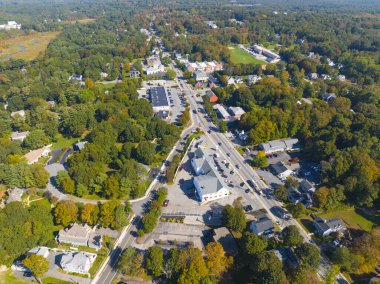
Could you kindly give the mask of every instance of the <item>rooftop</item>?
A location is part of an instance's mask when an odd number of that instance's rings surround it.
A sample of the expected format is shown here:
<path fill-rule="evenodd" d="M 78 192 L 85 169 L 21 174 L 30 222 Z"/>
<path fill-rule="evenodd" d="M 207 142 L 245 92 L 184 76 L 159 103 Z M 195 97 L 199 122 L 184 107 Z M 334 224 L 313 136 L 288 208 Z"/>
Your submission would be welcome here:
<path fill-rule="evenodd" d="M 165 88 L 166 87 L 160 86 L 156 86 L 158 87 L 154 87 L 150 88 L 150 97 L 152 104 L 154 107 L 165 106 L 169 106 L 169 103 Z"/>
<path fill-rule="evenodd" d="M 278 175 L 282 173 L 283 173 L 288 170 L 288 169 L 282 161 L 279 162 L 270 166 L 273 171 Z"/>

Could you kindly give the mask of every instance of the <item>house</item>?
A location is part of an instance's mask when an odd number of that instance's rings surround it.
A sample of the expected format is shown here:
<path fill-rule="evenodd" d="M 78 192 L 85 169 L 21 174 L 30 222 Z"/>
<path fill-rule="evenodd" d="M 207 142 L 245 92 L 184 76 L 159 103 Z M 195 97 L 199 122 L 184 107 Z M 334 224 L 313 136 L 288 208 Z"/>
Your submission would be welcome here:
<path fill-rule="evenodd" d="M 67 272 L 85 274 L 89 273 L 89 271 L 96 257 L 96 254 L 87 253 L 83 252 L 70 252 L 62 255 L 60 263 L 61 268 Z"/>
<path fill-rule="evenodd" d="M 199 89 L 204 87 L 204 83 L 200 82 L 196 82 L 195 84 L 195 88 Z"/>
<path fill-rule="evenodd" d="M 230 85 L 235 84 L 235 81 L 233 77 L 229 77 L 227 80 L 227 85 Z"/>
<path fill-rule="evenodd" d="M 51 151 L 51 149 L 50 149 L 52 145 L 49 145 L 45 146 L 36 150 L 33 150 L 23 156 L 27 159 L 28 164 L 32 164 L 36 162 L 42 157 L 47 157 Z"/>
<path fill-rule="evenodd" d="M 301 39 L 296 39 L 294 42 L 294 44 L 302 45 L 303 44 L 305 40 Z"/>
<path fill-rule="evenodd" d="M 300 188 L 302 192 L 306 193 L 310 192 L 314 193 L 316 189 L 314 185 L 307 180 L 305 179 L 303 179 L 300 184 Z"/>
<path fill-rule="evenodd" d="M 239 140 L 244 141 L 248 138 L 248 137 L 247 133 L 243 130 L 240 131 L 240 133 L 237 129 L 236 132 L 236 133 L 239 139 Z"/>
<path fill-rule="evenodd" d="M 285 179 L 293 173 L 293 171 L 287 168 L 285 164 L 281 161 L 275 164 L 270 165 L 270 168 L 274 175 L 276 175 L 279 179 L 283 180 Z"/>
<path fill-rule="evenodd" d="M 240 84 L 244 83 L 243 82 L 243 81 L 242 77 L 238 76 L 236 76 L 234 80 L 235 80 L 235 83 Z"/>
<path fill-rule="evenodd" d="M 293 188 L 294 189 L 289 189 L 288 194 L 288 200 L 293 203 L 296 204 L 300 203 L 301 201 L 302 203 L 302 195 L 298 190 Z"/>
<path fill-rule="evenodd" d="M 338 75 L 338 77 L 337 77 L 339 81 L 345 81 L 346 80 L 345 75 Z"/>
<path fill-rule="evenodd" d="M 23 118 L 25 118 L 25 111 L 23 110 L 19 110 L 21 111 L 16 111 L 11 113 L 11 117 L 14 118 L 17 116 L 19 116 Z"/>
<path fill-rule="evenodd" d="M 28 255 L 35 254 L 40 256 L 44 256 L 42 257 L 47 258 L 49 255 L 49 248 L 47 247 L 37 247 L 30 249 L 27 253 Z"/>
<path fill-rule="evenodd" d="M 11 141 L 22 141 L 20 142 L 24 141 L 25 138 L 29 135 L 29 131 L 24 131 L 26 132 L 13 132 L 10 138 Z"/>
<path fill-rule="evenodd" d="M 108 76 L 108 73 L 104 72 L 100 72 L 100 77 L 105 78 L 109 77 Z"/>
<path fill-rule="evenodd" d="M 133 78 L 139 78 L 141 75 L 140 71 L 136 70 L 131 70 L 129 73 L 130 77 Z"/>
<path fill-rule="evenodd" d="M 270 63 L 278 63 L 276 62 L 280 61 L 280 56 L 274 52 L 267 49 L 256 44 L 252 46 L 253 51 L 260 55 L 262 55 L 266 57 L 266 59 L 265 60 Z"/>
<path fill-rule="evenodd" d="M 76 143 L 73 148 L 74 148 L 75 151 L 80 151 L 84 149 L 85 145 L 87 142 L 88 141 L 83 141 Z"/>
<path fill-rule="evenodd" d="M 250 230 L 255 234 L 259 236 L 263 235 L 266 236 L 273 234 L 274 230 L 274 226 L 272 220 L 267 216 L 266 216 L 252 222 L 250 226 Z"/>
<path fill-rule="evenodd" d="M 219 27 L 212 21 L 207 21 L 206 24 L 207 24 L 209 28 L 213 29 L 217 29 Z"/>
<path fill-rule="evenodd" d="M 230 107 L 229 106 L 228 111 L 231 115 L 232 116 L 237 119 L 240 119 L 243 114 L 245 114 L 245 111 L 240 107 Z"/>
<path fill-rule="evenodd" d="M 213 239 L 215 242 L 219 242 L 222 246 L 226 254 L 226 255 L 233 256 L 237 255 L 238 251 L 237 243 L 232 235 L 226 227 L 222 227 L 213 230 Z"/>
<path fill-rule="evenodd" d="M 214 108 L 221 119 L 225 120 L 229 119 L 230 116 L 226 109 L 221 105 L 219 104 L 215 105 L 214 106 L 213 108 Z"/>
<path fill-rule="evenodd" d="M 60 230 L 56 238 L 59 243 L 67 243 L 76 246 L 86 246 L 97 249 L 100 249 L 102 245 L 102 236 L 96 233 L 94 229 L 90 227 L 86 224 L 84 225 L 74 224 L 69 228 L 65 228 Z"/>
<path fill-rule="evenodd" d="M 83 77 L 82 75 L 78 75 L 74 74 L 75 75 L 70 76 L 68 80 L 69 81 L 83 81 Z"/>
<path fill-rule="evenodd" d="M 259 145 L 259 149 L 264 151 L 266 154 L 270 154 L 278 152 L 291 151 L 298 151 L 300 150 L 299 141 L 298 139 L 285 139 L 281 140 L 276 140 L 270 141 L 266 143 L 263 143 Z"/>
<path fill-rule="evenodd" d="M 280 248 L 272 250 L 280 261 L 282 262 L 284 266 L 288 266 L 289 268 L 293 268 L 297 266 L 300 262 L 299 258 L 296 255 L 292 249 L 288 247 L 283 247 L 281 248 Z"/>
<path fill-rule="evenodd" d="M 329 58 L 327 58 L 327 64 L 332 67 L 336 66 L 335 65 L 334 61 L 333 61 Z"/>
<path fill-rule="evenodd" d="M 22 202 L 22 196 L 25 191 L 25 189 L 20 189 L 22 188 L 14 187 L 16 188 L 9 189 L 7 190 L 8 196 L 7 203 L 16 202 Z"/>
<path fill-rule="evenodd" d="M 195 80 L 195 81 L 200 82 L 206 82 L 208 81 L 208 77 L 206 73 L 207 72 L 205 72 L 201 70 L 196 70 L 193 75 Z"/>
<path fill-rule="evenodd" d="M 215 93 L 210 90 L 207 90 L 205 94 L 208 99 L 210 103 L 214 103 L 218 101 L 218 97 L 215 94 Z"/>
<path fill-rule="evenodd" d="M 56 102 L 52 100 L 46 102 L 48 103 L 50 108 L 54 108 L 56 104 Z"/>
<path fill-rule="evenodd" d="M 256 75 L 248 75 L 247 78 L 248 82 L 250 85 L 255 84 L 260 80 L 263 79 L 260 76 Z"/>
<path fill-rule="evenodd" d="M 334 218 L 327 221 L 327 220 L 321 217 L 317 217 L 313 223 L 315 229 L 315 233 L 322 236 L 327 236 L 334 232 L 337 232 L 345 230 L 346 228 L 342 220 Z"/>
<path fill-rule="evenodd" d="M 317 80 L 318 78 L 318 74 L 316 73 L 310 73 L 308 76 L 309 79 L 312 80 Z"/>
<path fill-rule="evenodd" d="M 194 156 L 191 161 L 192 166 L 197 176 L 193 177 L 193 183 L 195 187 L 197 195 L 201 203 L 211 201 L 225 197 L 229 195 L 229 191 L 222 178 L 216 170 L 214 163 L 200 146 L 194 153 Z"/>
<path fill-rule="evenodd" d="M 321 74 L 322 79 L 325 80 L 331 80 L 331 76 L 327 74 Z"/>
<path fill-rule="evenodd" d="M 337 97 L 335 93 L 326 93 L 323 95 L 323 99 L 327 102 L 329 102 L 331 100 L 336 98 Z"/>

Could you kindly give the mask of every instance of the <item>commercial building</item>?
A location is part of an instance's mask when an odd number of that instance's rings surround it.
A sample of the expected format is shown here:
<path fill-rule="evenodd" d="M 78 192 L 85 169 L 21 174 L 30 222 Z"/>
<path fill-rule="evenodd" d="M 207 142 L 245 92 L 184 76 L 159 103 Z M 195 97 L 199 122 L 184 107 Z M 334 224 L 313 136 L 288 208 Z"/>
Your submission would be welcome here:
<path fill-rule="evenodd" d="M 149 89 L 149 94 L 150 100 L 152 104 L 154 113 L 155 112 L 162 111 L 169 111 L 170 109 L 170 104 L 166 89 L 162 86 L 156 86 L 158 87 L 153 87 Z"/>
<path fill-rule="evenodd" d="M 230 107 L 229 106 L 228 111 L 231 115 L 232 116 L 237 119 L 240 119 L 243 114 L 245 114 L 245 111 L 240 107 Z"/>
<path fill-rule="evenodd" d="M 222 106 L 223 105 L 218 104 L 213 107 L 216 111 L 218 115 L 219 115 L 221 119 L 225 120 L 229 119 L 230 116 L 226 109 Z"/>
<path fill-rule="evenodd" d="M 208 81 L 208 77 L 206 73 L 207 72 L 205 72 L 201 70 L 196 70 L 193 75 L 195 80 L 195 81 L 200 82 L 206 82 Z"/>
<path fill-rule="evenodd" d="M 275 140 L 260 144 L 259 147 L 262 150 L 267 154 L 270 154 L 278 152 L 291 151 L 298 151 L 300 150 L 299 141 L 298 139 L 284 139 L 282 140 Z"/>
<path fill-rule="evenodd" d="M 266 61 L 271 63 L 275 63 L 279 61 L 280 61 L 280 56 L 277 54 L 267 49 L 256 44 L 251 48 L 256 52 L 256 53 L 262 55 L 266 57 Z"/>
<path fill-rule="evenodd" d="M 17 29 L 21 29 L 21 24 L 16 23 L 18 22 L 12 21 L 8 21 L 7 24 L 4 24 L 0 25 L 0 30 L 6 30 Z"/>
<path fill-rule="evenodd" d="M 200 146 L 194 153 L 194 158 L 190 161 L 197 176 L 193 177 L 193 183 L 195 187 L 197 195 L 201 203 L 211 201 L 225 197 L 229 195 L 229 191 L 223 180 L 219 174 L 216 170 L 213 162 Z"/>
<path fill-rule="evenodd" d="M 287 168 L 285 164 L 281 161 L 275 164 L 271 165 L 270 164 L 270 168 L 274 175 L 275 175 L 282 180 L 286 179 L 289 176 L 293 173 L 293 171 Z"/>

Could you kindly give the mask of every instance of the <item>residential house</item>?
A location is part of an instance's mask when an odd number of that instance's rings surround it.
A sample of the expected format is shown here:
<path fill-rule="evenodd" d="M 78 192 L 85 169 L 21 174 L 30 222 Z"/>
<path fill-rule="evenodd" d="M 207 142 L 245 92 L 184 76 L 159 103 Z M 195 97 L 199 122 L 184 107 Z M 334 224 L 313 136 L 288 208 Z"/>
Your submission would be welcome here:
<path fill-rule="evenodd" d="M 195 172 L 197 176 L 193 177 L 193 183 L 195 187 L 197 195 L 201 203 L 211 201 L 225 197 L 229 195 L 229 191 L 222 178 L 219 174 L 215 168 L 213 161 L 210 159 L 208 154 L 200 147 L 194 152 L 194 157 L 192 158 L 191 163 Z"/>
<path fill-rule="evenodd" d="M 32 164 L 36 162 L 42 157 L 47 157 L 51 151 L 51 146 L 53 145 L 49 145 L 45 146 L 36 150 L 33 150 L 23 156 L 27 159 L 27 163 L 29 164 Z"/>
<path fill-rule="evenodd" d="M 314 185 L 312 183 L 305 179 L 303 179 L 300 184 L 300 188 L 302 192 L 306 193 L 310 192 L 314 193 L 316 189 Z"/>
<path fill-rule="evenodd" d="M 158 74 L 164 72 L 165 72 L 165 68 L 164 65 L 160 64 L 152 66 L 148 66 L 145 70 L 147 76 L 152 75 Z"/>
<path fill-rule="evenodd" d="M 209 101 L 209 102 L 214 103 L 218 101 L 218 97 L 215 94 L 215 93 L 210 90 L 207 90 L 205 94 Z"/>
<path fill-rule="evenodd" d="M 296 39 L 294 42 L 294 44 L 302 45 L 303 44 L 305 40 L 303 39 Z"/>
<path fill-rule="evenodd" d="M 226 255 L 233 256 L 237 255 L 238 251 L 237 243 L 232 235 L 226 227 L 222 227 L 220 228 L 214 229 L 214 231 L 213 238 L 215 242 L 219 242 L 222 246 L 226 254 Z"/>
<path fill-rule="evenodd" d="M 22 195 L 24 194 L 25 190 L 20 188 L 16 187 L 7 190 L 8 197 L 6 202 L 7 204 L 13 202 L 22 202 Z"/>
<path fill-rule="evenodd" d="M 285 266 L 292 268 L 297 267 L 300 262 L 299 258 L 296 255 L 292 249 L 288 247 L 282 247 L 284 248 L 280 248 L 273 250 L 272 250 L 278 258 L 282 263 Z"/>
<path fill-rule="evenodd" d="M 321 78 L 324 80 L 331 80 L 331 76 L 327 74 L 321 74 Z"/>
<path fill-rule="evenodd" d="M 245 114 L 245 111 L 240 107 L 230 107 L 229 106 L 228 111 L 231 115 L 232 116 L 237 119 L 240 119 L 243 114 Z"/>
<path fill-rule="evenodd" d="M 85 145 L 87 142 L 88 141 L 81 141 L 77 143 L 76 143 L 73 148 L 74 148 L 75 151 L 80 151 L 84 149 Z"/>
<path fill-rule="evenodd" d="M 266 216 L 252 222 L 250 226 L 250 230 L 255 234 L 259 236 L 263 235 L 266 236 L 273 234 L 274 230 L 274 228 L 273 221 L 267 216 Z"/>
<path fill-rule="evenodd" d="M 100 76 L 103 78 L 107 78 L 108 77 L 108 73 L 104 72 L 100 72 Z"/>
<path fill-rule="evenodd" d="M 206 73 L 207 72 L 205 72 L 201 70 L 196 70 L 193 75 L 195 80 L 195 81 L 200 82 L 206 82 L 208 81 L 208 77 Z"/>
<path fill-rule="evenodd" d="M 39 256 L 43 256 L 44 258 L 48 258 L 49 254 L 49 248 L 47 247 L 35 247 L 31 249 L 27 252 L 28 255 L 35 254 Z"/>
<path fill-rule="evenodd" d="M 260 80 L 262 79 L 261 76 L 255 75 L 248 75 L 247 78 L 248 82 L 250 85 L 255 84 Z"/>
<path fill-rule="evenodd" d="M 20 31 L 21 27 L 21 24 L 19 24 L 15 21 L 8 21 L 7 24 L 4 24 L 0 25 L 0 30 L 4 30 L 19 29 Z"/>
<path fill-rule="evenodd" d="M 234 78 L 236 84 L 242 84 L 243 82 L 243 81 L 242 77 L 238 76 L 236 76 L 235 79 Z"/>
<path fill-rule="evenodd" d="M 148 66 L 156 66 L 161 65 L 161 61 L 159 56 L 157 55 L 156 55 L 146 58 L 146 62 Z"/>
<path fill-rule="evenodd" d="M 17 116 L 19 116 L 23 118 L 25 118 L 25 111 L 23 110 L 19 110 L 21 111 L 16 111 L 11 113 L 11 117 L 14 118 Z"/>
<path fill-rule="evenodd" d="M 281 161 L 275 164 L 270 165 L 270 168 L 274 175 L 276 175 L 279 179 L 283 180 L 285 179 L 293 173 L 293 171 L 287 168 L 287 166 Z"/>
<path fill-rule="evenodd" d="M 338 75 L 338 77 L 337 77 L 339 81 L 345 81 L 346 79 L 345 75 Z"/>
<path fill-rule="evenodd" d="M 334 219 L 327 220 L 321 217 L 317 217 L 313 223 L 315 229 L 315 233 L 322 236 L 327 236 L 334 232 L 337 232 L 345 230 L 346 228 L 342 220 L 334 218 Z"/>
<path fill-rule="evenodd" d="M 227 81 L 227 85 L 230 85 L 235 84 L 235 81 L 233 77 L 228 77 Z"/>
<path fill-rule="evenodd" d="M 97 250 L 101 248 L 102 244 L 102 236 L 96 233 L 94 229 L 90 227 L 86 224 L 85 225 L 73 224 L 72 226 L 60 230 L 56 238 L 59 243 L 67 243 L 76 246 L 86 246 L 97 249 Z"/>
<path fill-rule="evenodd" d="M 219 104 L 215 104 L 213 108 L 214 108 L 221 119 L 225 120 L 229 119 L 230 116 L 226 109 L 221 105 Z"/>
<path fill-rule="evenodd" d="M 133 78 L 139 78 L 141 75 L 140 71 L 136 70 L 131 70 L 129 73 L 130 77 Z"/>
<path fill-rule="evenodd" d="M 11 141 L 22 141 L 20 142 L 24 141 L 25 138 L 29 135 L 29 131 L 24 131 L 26 132 L 13 132 L 10 138 Z"/>
<path fill-rule="evenodd" d="M 239 139 L 239 140 L 244 141 L 248 138 L 248 137 L 247 133 L 243 130 L 240 131 L 240 133 L 237 129 L 236 132 L 236 133 Z"/>
<path fill-rule="evenodd" d="M 327 58 L 327 64 L 332 67 L 336 66 L 335 65 L 334 61 L 333 61 L 329 58 Z"/>
<path fill-rule="evenodd" d="M 331 100 L 336 98 L 337 97 L 335 93 L 326 93 L 323 95 L 323 99 L 327 102 L 329 102 Z"/>
<path fill-rule="evenodd" d="M 82 75 L 78 75 L 74 74 L 75 75 L 70 76 L 68 80 L 69 81 L 83 81 L 83 77 Z"/>
<path fill-rule="evenodd" d="M 308 76 L 310 80 L 317 80 L 318 78 L 318 74 L 316 73 L 310 73 Z"/>
<path fill-rule="evenodd" d="M 61 258 L 60 265 L 62 269 L 68 272 L 75 273 L 85 274 L 89 273 L 89 271 L 96 257 L 96 254 L 87 253 L 83 252 L 70 252 L 63 254 Z"/>

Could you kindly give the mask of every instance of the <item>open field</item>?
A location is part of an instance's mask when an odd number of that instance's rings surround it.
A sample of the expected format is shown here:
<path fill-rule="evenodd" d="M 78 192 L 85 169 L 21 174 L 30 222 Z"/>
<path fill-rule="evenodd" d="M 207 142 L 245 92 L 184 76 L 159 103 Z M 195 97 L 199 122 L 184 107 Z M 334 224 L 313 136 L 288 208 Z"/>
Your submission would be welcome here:
<path fill-rule="evenodd" d="M 66 23 L 75 24 L 77 22 L 83 24 L 94 22 L 97 20 L 94 18 L 83 18 L 85 19 L 80 19 L 74 20 L 64 21 L 64 23 Z"/>
<path fill-rule="evenodd" d="M 57 279 L 52 277 L 48 277 L 42 280 L 42 282 L 44 284 L 67 284 L 72 283 L 74 282 L 63 281 L 65 280 Z"/>
<path fill-rule="evenodd" d="M 35 33 L 28 35 L 18 36 L 13 38 L 5 39 L 1 40 L 0 45 L 0 60 L 7 60 L 11 58 L 16 59 L 32 60 L 38 56 L 40 52 L 43 52 L 46 48 L 49 42 L 59 34 L 59 32 L 45 32 L 41 33 Z"/>
<path fill-rule="evenodd" d="M 25 281 L 14 276 L 12 276 L 12 273 L 14 273 L 10 270 L 4 272 L 0 272 L 0 284 L 26 284 L 30 282 Z"/>
<path fill-rule="evenodd" d="M 255 57 L 247 53 L 241 49 L 237 47 L 229 47 L 231 54 L 231 61 L 235 64 L 257 64 L 264 65 L 267 63 L 266 62 L 256 59 Z"/>

